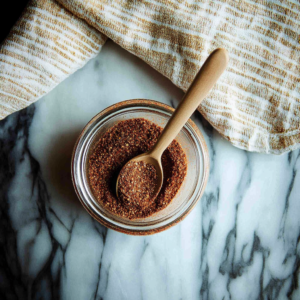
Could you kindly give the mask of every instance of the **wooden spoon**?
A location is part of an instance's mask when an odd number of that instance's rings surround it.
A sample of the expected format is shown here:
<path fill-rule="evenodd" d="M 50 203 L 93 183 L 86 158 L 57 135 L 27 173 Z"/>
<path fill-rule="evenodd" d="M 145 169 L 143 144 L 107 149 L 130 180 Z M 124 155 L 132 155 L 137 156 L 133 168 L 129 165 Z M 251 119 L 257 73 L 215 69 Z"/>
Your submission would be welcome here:
<path fill-rule="evenodd" d="M 163 171 L 161 161 L 161 156 L 165 150 L 177 135 L 193 113 L 197 109 L 201 102 L 208 94 L 224 71 L 228 63 L 229 58 L 226 50 L 221 48 L 212 52 L 206 60 L 177 108 L 172 115 L 158 139 L 154 147 L 148 152 L 135 157 L 122 167 L 125 168 L 129 162 L 138 162 L 142 161 L 147 164 L 151 164 L 155 167 L 157 174 L 157 180 L 155 188 L 154 198 L 157 196 L 162 186 L 163 180 Z M 117 197 L 118 193 L 119 180 L 120 176 L 118 175 L 116 187 Z"/>

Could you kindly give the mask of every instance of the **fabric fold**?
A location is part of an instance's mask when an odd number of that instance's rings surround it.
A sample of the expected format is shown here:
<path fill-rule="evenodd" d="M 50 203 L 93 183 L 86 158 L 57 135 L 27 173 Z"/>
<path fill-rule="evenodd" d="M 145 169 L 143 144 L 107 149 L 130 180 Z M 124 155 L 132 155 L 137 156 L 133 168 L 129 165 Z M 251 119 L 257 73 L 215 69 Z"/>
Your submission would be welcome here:
<path fill-rule="evenodd" d="M 300 48 L 299 43 L 300 21 L 300 4 L 296 1 L 275 2 L 271 1 L 202 1 L 176 1 L 172 0 L 134 1 L 123 0 L 109 1 L 83 0 L 57 0 L 64 6 L 127 50 L 141 58 L 172 81 L 176 85 L 185 91 L 188 87 L 206 58 L 213 50 L 219 47 L 226 48 L 230 54 L 230 62 L 226 72 L 221 78 L 210 95 L 199 108 L 204 117 L 228 140 L 237 147 L 251 151 L 279 154 L 300 147 L 300 86 L 299 82 L 300 72 Z"/>
<path fill-rule="evenodd" d="M 143 0 L 139 1 L 125 0 L 108 1 L 84 0 L 56 0 L 36 0 L 31 2 L 3 45 L 0 50 L 0 114 L 2 118 L 12 112 L 26 106 L 46 93 L 70 74 L 82 66 L 99 52 L 107 37 L 111 39 L 125 49 L 139 57 L 168 78 L 177 86 L 186 91 L 206 57 L 215 49 L 219 47 L 227 48 L 230 55 L 229 66 L 211 93 L 198 109 L 219 133 L 237 147 L 251 151 L 279 154 L 298 148 L 300 144 L 300 5 L 298 1 L 265 1 L 249 0 L 241 2 L 230 0 L 208 1 Z"/>
<path fill-rule="evenodd" d="M 10 32 L 8 36 L 0 48 L 0 120 L 8 115 L 29 105 L 47 93 L 63 80 L 80 68 L 85 65 L 85 63 L 98 54 L 102 46 L 106 42 L 106 37 L 97 30 L 88 25 L 85 21 L 72 14 L 55 1 L 51 0 L 34 0 L 29 2 L 25 10 L 20 18 Z"/>

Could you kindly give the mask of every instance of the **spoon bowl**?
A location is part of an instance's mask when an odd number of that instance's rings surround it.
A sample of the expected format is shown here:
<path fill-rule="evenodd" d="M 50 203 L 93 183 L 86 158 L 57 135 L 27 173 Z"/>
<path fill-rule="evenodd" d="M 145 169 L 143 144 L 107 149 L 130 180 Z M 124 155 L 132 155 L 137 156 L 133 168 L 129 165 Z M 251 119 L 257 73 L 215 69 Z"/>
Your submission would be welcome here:
<path fill-rule="evenodd" d="M 160 191 L 163 183 L 163 171 L 160 157 L 158 158 L 154 156 L 151 155 L 151 151 L 139 155 L 135 157 L 126 163 L 123 167 L 118 176 L 116 184 L 116 193 L 118 198 L 119 196 L 119 185 L 120 173 L 121 175 L 123 169 L 126 168 L 129 163 L 143 161 L 144 163 L 152 165 L 155 169 L 156 170 L 157 178 L 155 186 L 155 190 L 153 194 L 153 198 L 156 198 Z"/>

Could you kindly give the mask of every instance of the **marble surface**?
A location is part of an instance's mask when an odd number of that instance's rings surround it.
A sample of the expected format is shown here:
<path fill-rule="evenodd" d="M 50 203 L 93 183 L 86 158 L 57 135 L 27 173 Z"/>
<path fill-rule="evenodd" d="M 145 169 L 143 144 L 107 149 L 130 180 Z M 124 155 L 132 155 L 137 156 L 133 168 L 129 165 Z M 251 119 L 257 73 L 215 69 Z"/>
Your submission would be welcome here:
<path fill-rule="evenodd" d="M 236 148 L 226 141 L 197 113 L 192 117 L 203 132 L 209 149 L 211 163 L 210 178 L 204 195 L 191 214 L 180 224 L 164 232 L 152 236 L 134 237 L 108 230 L 93 220 L 81 206 L 74 193 L 70 177 L 70 161 L 72 149 L 78 134 L 93 115 L 110 105 L 126 99 L 137 98 L 151 98 L 176 107 L 183 93 L 153 69 L 112 42 L 108 42 L 97 57 L 34 105 L 1 121 L 0 130 L 0 299 L 160 299 L 300 299 L 300 217 L 300 150 L 280 156 L 265 155 L 246 152 Z"/>

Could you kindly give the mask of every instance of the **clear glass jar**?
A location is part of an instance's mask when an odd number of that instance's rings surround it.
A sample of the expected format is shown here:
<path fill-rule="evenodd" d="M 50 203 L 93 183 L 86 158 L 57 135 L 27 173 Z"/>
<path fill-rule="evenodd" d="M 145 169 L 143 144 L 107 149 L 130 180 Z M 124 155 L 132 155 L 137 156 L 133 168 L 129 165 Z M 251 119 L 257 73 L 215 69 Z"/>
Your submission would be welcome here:
<path fill-rule="evenodd" d="M 120 121 L 135 118 L 144 118 L 162 127 L 167 123 L 174 109 L 162 103 L 150 100 L 136 99 L 122 102 L 109 107 L 98 114 L 87 124 L 81 133 L 75 145 L 72 158 L 72 178 L 74 187 L 80 201 L 89 214 L 106 227 L 125 233 L 135 235 L 146 235 L 156 233 L 164 230 L 180 222 L 193 208 L 201 197 L 207 182 L 209 171 L 209 160 L 207 147 L 203 136 L 192 120 L 189 120 L 176 138 L 185 152 L 187 157 L 188 168 L 186 177 L 178 193 L 169 205 L 164 209 L 155 214 L 143 219 L 129 220 L 116 215 L 104 208 L 94 197 L 89 184 L 88 174 L 89 162 L 89 157 L 98 141 L 101 136 L 110 128 Z"/>

